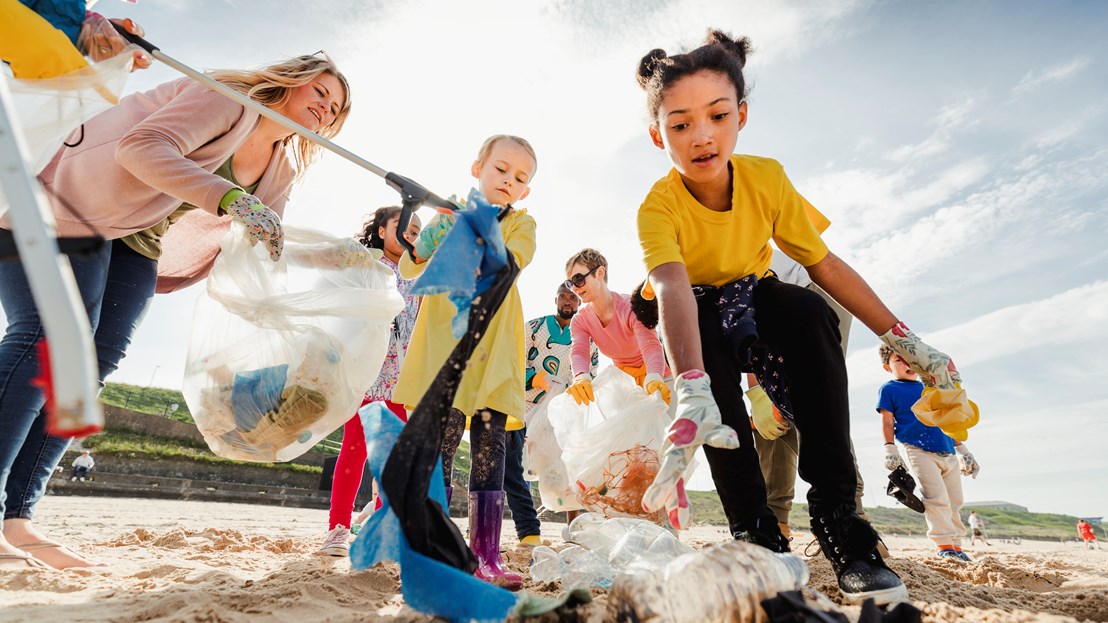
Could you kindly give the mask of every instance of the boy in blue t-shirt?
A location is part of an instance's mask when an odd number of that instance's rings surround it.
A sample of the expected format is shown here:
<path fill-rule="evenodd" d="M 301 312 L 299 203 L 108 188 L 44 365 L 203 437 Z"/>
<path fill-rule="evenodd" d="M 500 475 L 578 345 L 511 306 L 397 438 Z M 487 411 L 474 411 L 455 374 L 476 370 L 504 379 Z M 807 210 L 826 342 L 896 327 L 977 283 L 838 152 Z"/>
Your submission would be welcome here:
<path fill-rule="evenodd" d="M 976 477 L 979 472 L 979 466 L 964 444 L 949 437 L 941 429 L 921 423 L 912 411 L 912 405 L 921 397 L 923 386 L 907 363 L 888 346 L 882 345 L 879 350 L 884 369 L 893 374 L 894 379 L 880 387 L 877 411 L 881 413 L 886 452 L 885 467 L 891 471 L 905 464 L 893 440 L 900 441 L 905 447 L 909 463 L 919 483 L 925 508 L 925 519 L 928 526 L 928 535 L 939 548 L 938 556 L 967 562 L 971 560 L 961 549 L 961 540 L 966 531 L 959 514 L 963 501 L 961 475 Z"/>

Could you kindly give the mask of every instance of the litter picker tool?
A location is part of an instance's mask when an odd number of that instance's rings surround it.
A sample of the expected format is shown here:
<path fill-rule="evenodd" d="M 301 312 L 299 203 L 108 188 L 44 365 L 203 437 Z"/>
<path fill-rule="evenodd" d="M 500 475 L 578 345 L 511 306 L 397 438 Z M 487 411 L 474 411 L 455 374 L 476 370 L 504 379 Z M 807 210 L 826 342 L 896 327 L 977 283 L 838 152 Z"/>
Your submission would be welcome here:
<path fill-rule="evenodd" d="M 337 144 L 319 135 L 203 73 L 198 71 L 162 52 L 159 48 L 143 38 L 128 32 L 121 26 L 113 23 L 120 35 L 148 52 L 154 58 L 251 110 L 273 121 L 313 143 L 384 179 L 387 184 L 401 195 L 402 209 L 397 229 L 397 240 L 405 249 L 414 254 L 413 246 L 401 235 L 407 230 L 412 214 L 420 207 L 425 205 L 443 213 L 453 213 L 457 207 L 411 179 L 380 167 Z"/>

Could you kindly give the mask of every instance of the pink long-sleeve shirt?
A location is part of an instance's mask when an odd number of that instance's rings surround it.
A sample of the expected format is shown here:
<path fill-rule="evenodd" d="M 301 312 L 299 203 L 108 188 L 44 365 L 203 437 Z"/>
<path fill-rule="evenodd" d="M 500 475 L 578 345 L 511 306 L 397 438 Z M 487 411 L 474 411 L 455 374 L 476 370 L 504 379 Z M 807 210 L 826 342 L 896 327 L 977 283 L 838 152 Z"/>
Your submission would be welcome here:
<path fill-rule="evenodd" d="M 655 373 L 664 377 L 669 373 L 665 361 L 664 353 L 656 332 L 644 326 L 634 315 L 631 309 L 629 296 L 612 292 L 614 313 L 607 327 L 603 326 L 592 305 L 586 305 L 573 318 L 570 325 L 572 342 L 571 361 L 574 375 L 591 370 L 590 343 L 594 343 L 600 352 L 620 366 L 641 366 L 645 363 L 648 374 Z"/>

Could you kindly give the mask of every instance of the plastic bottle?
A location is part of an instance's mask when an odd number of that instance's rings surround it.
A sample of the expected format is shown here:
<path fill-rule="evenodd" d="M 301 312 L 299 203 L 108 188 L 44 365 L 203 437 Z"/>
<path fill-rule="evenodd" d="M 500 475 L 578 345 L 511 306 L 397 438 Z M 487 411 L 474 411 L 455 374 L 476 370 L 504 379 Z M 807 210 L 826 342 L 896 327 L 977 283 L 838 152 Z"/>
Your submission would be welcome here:
<path fill-rule="evenodd" d="M 560 552 L 545 546 L 535 547 L 532 552 L 530 575 L 535 582 L 551 583 L 559 580 L 566 590 L 576 586 L 596 586 L 604 588 L 610 587 L 614 573 L 609 564 L 594 552 L 576 545 L 571 545 Z"/>
<path fill-rule="evenodd" d="M 809 572 L 804 560 L 790 554 L 776 554 L 756 545 L 738 541 L 732 541 L 694 553 L 683 555 L 657 570 L 635 567 L 617 576 L 608 597 L 610 620 L 640 623 L 759 623 L 768 620 L 759 602 L 784 590 L 798 590 L 807 584 Z"/>
<path fill-rule="evenodd" d="M 564 570 L 564 566 L 557 552 L 551 548 L 546 546 L 538 546 L 532 549 L 532 555 L 530 567 L 530 575 L 535 582 L 550 583 L 561 580 Z"/>
<path fill-rule="evenodd" d="M 603 558 L 617 571 L 622 571 L 632 565 L 640 565 L 655 569 L 659 568 L 677 557 L 694 551 L 691 547 L 683 543 L 670 531 L 646 520 L 635 518 L 617 518 L 605 519 L 596 513 L 583 513 L 566 527 L 563 536 L 567 542 L 575 543 L 596 553 Z"/>

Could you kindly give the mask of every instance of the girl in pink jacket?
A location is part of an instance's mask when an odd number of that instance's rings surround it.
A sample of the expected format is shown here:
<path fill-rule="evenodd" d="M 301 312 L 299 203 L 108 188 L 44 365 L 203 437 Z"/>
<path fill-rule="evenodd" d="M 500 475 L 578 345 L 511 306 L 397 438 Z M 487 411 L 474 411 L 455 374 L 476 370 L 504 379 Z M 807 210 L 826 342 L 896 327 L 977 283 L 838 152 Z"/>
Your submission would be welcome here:
<path fill-rule="evenodd" d="M 99 234 L 110 242 L 89 253 L 68 255 L 94 333 L 101 381 L 118 366 L 157 284 L 163 292 L 203 279 L 219 251 L 219 241 L 232 220 L 244 223 L 250 236 L 267 247 L 273 260 L 282 253 L 281 217 L 291 186 L 318 154 L 320 148 L 226 97 L 186 78 L 129 96 L 76 131 L 39 176 L 52 205 L 59 237 Z M 45 434 L 44 393 L 29 383 L 39 370 L 33 350 L 44 331 L 20 260 L 0 261 L 0 299 L 10 324 L 0 343 L 0 510 L 4 510 L 0 563 L 28 565 L 25 553 L 57 569 L 97 564 L 46 537 L 31 524 L 33 509 L 70 441 Z M 348 83 L 329 59 L 313 55 L 293 58 L 258 70 L 215 72 L 212 77 L 327 138 L 341 129 L 350 107 Z M 8 227 L 7 218 L 0 218 L 0 227 Z"/>

